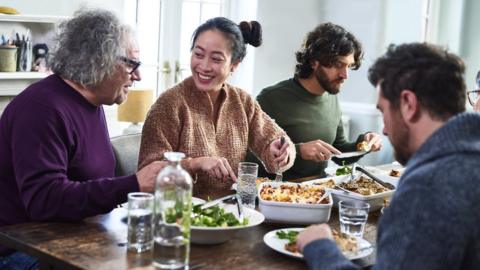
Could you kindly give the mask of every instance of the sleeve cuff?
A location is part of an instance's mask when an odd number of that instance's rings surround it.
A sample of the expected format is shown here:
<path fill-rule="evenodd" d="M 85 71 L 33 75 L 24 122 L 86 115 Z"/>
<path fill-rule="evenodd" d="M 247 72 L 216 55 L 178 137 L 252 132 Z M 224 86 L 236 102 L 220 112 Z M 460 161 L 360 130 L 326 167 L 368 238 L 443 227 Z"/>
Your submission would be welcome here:
<path fill-rule="evenodd" d="M 295 144 L 295 146 L 296 154 L 300 156 L 300 148 L 302 144 L 303 143 L 299 143 Z"/>
<path fill-rule="evenodd" d="M 333 240 L 329 239 L 320 239 L 310 243 L 304 248 L 303 253 L 305 259 L 310 269 L 359 269 L 357 266 L 348 260 L 346 258 L 338 248 L 336 244 Z"/>
<path fill-rule="evenodd" d="M 117 192 L 117 204 L 125 203 L 128 199 L 128 193 L 133 192 L 139 192 L 139 186 L 136 174 L 133 174 L 133 175 L 118 177 L 115 179 L 115 183 L 118 188 Z"/>

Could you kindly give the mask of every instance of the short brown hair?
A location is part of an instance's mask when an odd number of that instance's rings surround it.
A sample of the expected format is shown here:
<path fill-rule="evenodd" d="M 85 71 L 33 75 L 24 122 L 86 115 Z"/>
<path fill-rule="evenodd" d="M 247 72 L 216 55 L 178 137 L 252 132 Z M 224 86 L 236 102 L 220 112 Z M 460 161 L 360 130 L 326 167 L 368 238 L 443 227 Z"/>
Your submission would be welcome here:
<path fill-rule="evenodd" d="M 454 115 L 465 111 L 466 95 L 466 90 L 464 79 L 465 65 L 461 58 L 438 46 L 425 43 L 411 43 L 399 45 L 390 45 L 387 52 L 377 60 L 370 68 L 368 73 L 369 81 L 376 87 L 379 83 L 383 96 L 398 109 L 401 90 L 407 89 L 413 91 L 416 95 L 422 107 L 426 109 L 432 117 L 445 120 Z"/>

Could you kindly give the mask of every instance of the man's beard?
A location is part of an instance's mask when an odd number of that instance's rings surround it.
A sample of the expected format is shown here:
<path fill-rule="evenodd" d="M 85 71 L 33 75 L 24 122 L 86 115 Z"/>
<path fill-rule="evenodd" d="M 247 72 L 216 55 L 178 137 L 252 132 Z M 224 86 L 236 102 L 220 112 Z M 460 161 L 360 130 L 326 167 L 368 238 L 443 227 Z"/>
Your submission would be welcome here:
<path fill-rule="evenodd" d="M 409 150 L 410 131 L 402 118 L 397 114 L 395 121 L 392 121 L 395 130 L 392 130 L 389 136 L 390 141 L 394 149 L 394 157 L 400 164 L 405 165 L 411 157 L 412 155 Z"/>
<path fill-rule="evenodd" d="M 338 84 L 333 84 L 332 81 L 329 81 L 327 74 L 323 71 L 321 67 L 318 67 L 317 71 L 315 73 L 315 77 L 322 88 L 327 92 L 334 95 L 339 93 L 340 89 L 340 83 L 344 81 L 343 80 L 342 78 L 338 78 L 333 82 L 338 82 Z"/>

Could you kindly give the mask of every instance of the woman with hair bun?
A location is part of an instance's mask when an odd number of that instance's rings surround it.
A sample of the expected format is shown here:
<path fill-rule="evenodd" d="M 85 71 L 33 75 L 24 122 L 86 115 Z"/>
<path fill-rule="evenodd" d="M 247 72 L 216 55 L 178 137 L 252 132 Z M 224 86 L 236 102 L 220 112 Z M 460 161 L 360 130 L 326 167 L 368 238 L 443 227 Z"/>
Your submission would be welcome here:
<path fill-rule="evenodd" d="M 188 158 L 182 161 L 182 165 L 194 178 L 193 196 L 215 198 L 230 193 L 230 188 L 236 180 L 236 170 L 238 163 L 244 161 L 248 149 L 261 159 L 268 172 L 284 171 L 292 166 L 295 158 L 295 148 L 286 134 L 273 120 L 262 111 L 258 103 L 245 91 L 226 82 L 230 74 L 234 72 L 246 54 L 246 43 L 258 48 L 262 41 L 261 25 L 256 21 L 242 22 L 238 25 L 225 17 L 216 17 L 205 22 L 196 29 L 192 39 L 190 68 L 192 75 L 161 95 L 151 109 L 146 120 L 143 130 L 139 161 L 139 169 L 155 160 L 162 160 L 164 152 L 177 151 L 185 153 Z M 285 143 L 281 143 L 280 137 L 285 137 Z"/>

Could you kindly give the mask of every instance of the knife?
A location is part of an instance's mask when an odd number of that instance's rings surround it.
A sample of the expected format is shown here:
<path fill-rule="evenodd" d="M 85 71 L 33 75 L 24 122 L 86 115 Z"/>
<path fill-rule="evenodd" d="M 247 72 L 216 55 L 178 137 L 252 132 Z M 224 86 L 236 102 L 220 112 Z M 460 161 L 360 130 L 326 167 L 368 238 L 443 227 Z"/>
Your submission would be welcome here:
<path fill-rule="evenodd" d="M 202 205 L 201 206 L 202 211 L 204 209 L 209 208 L 216 205 L 220 203 L 228 200 L 234 198 L 236 194 L 231 194 L 212 201 L 206 203 Z"/>
<path fill-rule="evenodd" d="M 341 159 L 347 158 L 356 157 L 364 155 L 368 153 L 367 151 L 356 151 L 352 152 L 345 152 L 338 154 L 332 155 L 332 157 L 335 157 Z"/>
<path fill-rule="evenodd" d="M 381 180 L 377 177 L 375 176 L 371 173 L 362 167 L 360 166 L 356 166 L 356 170 L 360 171 L 369 177 L 374 181 L 378 183 L 384 187 L 388 189 L 393 190 L 395 189 L 395 186 L 392 184 L 385 182 Z"/>

